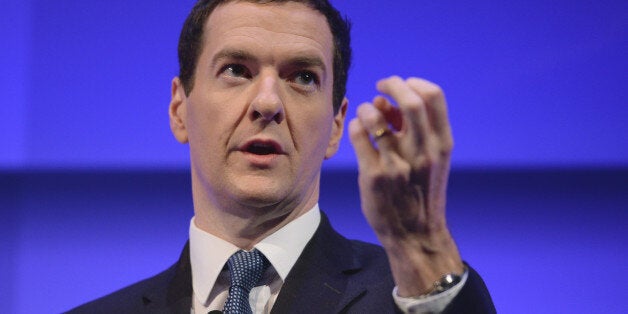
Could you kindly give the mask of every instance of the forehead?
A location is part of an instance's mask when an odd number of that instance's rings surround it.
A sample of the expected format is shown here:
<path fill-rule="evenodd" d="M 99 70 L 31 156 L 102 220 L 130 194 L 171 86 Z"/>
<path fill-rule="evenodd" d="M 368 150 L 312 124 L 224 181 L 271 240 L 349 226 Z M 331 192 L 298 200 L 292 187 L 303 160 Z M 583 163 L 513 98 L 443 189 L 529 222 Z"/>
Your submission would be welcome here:
<path fill-rule="evenodd" d="M 326 17 L 319 12 L 302 3 L 292 2 L 259 4 L 245 1 L 233 1 L 219 5 L 212 13 L 207 20 L 204 31 L 204 46 L 210 50 L 219 50 L 225 46 L 245 46 L 251 49 L 272 47 L 277 49 L 288 48 L 315 51 L 327 60 L 331 60 L 333 53 L 333 38 Z"/>

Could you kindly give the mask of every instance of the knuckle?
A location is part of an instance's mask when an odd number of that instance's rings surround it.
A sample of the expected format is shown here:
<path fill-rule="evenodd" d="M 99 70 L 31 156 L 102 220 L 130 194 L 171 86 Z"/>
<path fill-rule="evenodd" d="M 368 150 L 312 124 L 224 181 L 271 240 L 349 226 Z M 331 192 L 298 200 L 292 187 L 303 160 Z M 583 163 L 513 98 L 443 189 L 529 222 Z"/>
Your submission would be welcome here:
<path fill-rule="evenodd" d="M 355 140 L 360 138 L 363 134 L 363 132 L 361 126 L 357 125 L 357 123 L 353 121 L 351 121 L 349 125 L 348 132 L 350 139 Z"/>
<path fill-rule="evenodd" d="M 430 82 L 429 81 L 426 85 L 426 90 L 428 94 L 437 95 L 443 94 L 443 92 L 442 88 L 438 85 L 434 83 Z"/>
<path fill-rule="evenodd" d="M 454 146 L 454 142 L 452 138 L 450 137 L 445 138 L 447 139 L 442 140 L 440 147 L 440 151 L 441 155 L 450 155 L 453 150 Z"/>
<path fill-rule="evenodd" d="M 403 80 L 400 76 L 396 75 L 393 75 L 388 78 L 390 81 L 399 82 L 403 82 Z"/>
<path fill-rule="evenodd" d="M 423 171 L 432 168 L 443 160 L 440 148 L 430 145 L 423 150 L 414 158 L 413 163 L 415 170 Z"/>
<path fill-rule="evenodd" d="M 396 162 L 396 163 L 383 166 L 370 168 L 367 172 L 361 174 L 363 180 L 367 180 L 374 189 L 382 191 L 401 184 L 404 184 L 408 182 L 411 172 L 411 166 L 405 162 Z"/>
<path fill-rule="evenodd" d="M 442 89 L 439 85 L 434 83 L 427 80 L 414 77 L 412 77 L 407 80 L 408 84 L 414 87 L 415 91 L 416 89 L 426 101 L 430 102 L 436 99 L 441 98 L 445 95 Z"/>
<path fill-rule="evenodd" d="M 370 130 L 374 129 L 384 121 L 384 117 L 372 108 L 367 106 L 359 106 L 357 114 L 364 127 Z"/>
<path fill-rule="evenodd" d="M 425 98 L 427 98 L 430 102 L 444 98 L 444 93 L 440 86 L 439 86 L 435 84 L 430 84 L 426 89 L 425 94 Z"/>
<path fill-rule="evenodd" d="M 428 169 L 429 169 L 433 166 L 435 158 L 434 158 L 428 154 L 422 154 L 415 159 L 415 166 L 417 170 L 422 171 Z"/>
<path fill-rule="evenodd" d="M 380 123 L 379 119 L 376 117 L 368 117 L 363 120 L 364 127 L 371 132 L 375 130 Z"/>
<path fill-rule="evenodd" d="M 403 103 L 403 105 L 406 111 L 410 114 L 419 114 L 423 109 L 425 105 L 423 101 L 420 97 L 408 97 Z"/>

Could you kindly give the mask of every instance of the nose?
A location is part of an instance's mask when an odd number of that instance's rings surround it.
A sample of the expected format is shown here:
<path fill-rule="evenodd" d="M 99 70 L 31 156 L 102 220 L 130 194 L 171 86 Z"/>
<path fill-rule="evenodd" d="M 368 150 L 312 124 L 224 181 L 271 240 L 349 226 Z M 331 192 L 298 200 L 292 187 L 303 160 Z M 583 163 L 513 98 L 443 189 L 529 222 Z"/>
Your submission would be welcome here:
<path fill-rule="evenodd" d="M 281 123 L 284 118 L 284 107 L 279 92 L 278 77 L 270 73 L 260 74 L 260 76 L 255 97 L 251 104 L 251 115 L 254 120 L 260 119 L 269 122 L 274 121 L 277 123 Z"/>

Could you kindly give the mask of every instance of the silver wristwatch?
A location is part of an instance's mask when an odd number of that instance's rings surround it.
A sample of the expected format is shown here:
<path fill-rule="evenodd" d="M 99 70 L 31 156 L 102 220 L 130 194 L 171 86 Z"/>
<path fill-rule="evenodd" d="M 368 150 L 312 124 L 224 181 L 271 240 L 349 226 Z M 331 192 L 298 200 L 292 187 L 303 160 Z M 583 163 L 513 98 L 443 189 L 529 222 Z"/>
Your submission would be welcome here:
<path fill-rule="evenodd" d="M 443 275 L 440 279 L 434 282 L 433 286 L 434 286 L 433 290 L 428 294 L 430 295 L 435 295 L 447 290 L 453 287 L 458 284 L 462 280 L 462 276 L 454 273 L 450 273 Z"/>

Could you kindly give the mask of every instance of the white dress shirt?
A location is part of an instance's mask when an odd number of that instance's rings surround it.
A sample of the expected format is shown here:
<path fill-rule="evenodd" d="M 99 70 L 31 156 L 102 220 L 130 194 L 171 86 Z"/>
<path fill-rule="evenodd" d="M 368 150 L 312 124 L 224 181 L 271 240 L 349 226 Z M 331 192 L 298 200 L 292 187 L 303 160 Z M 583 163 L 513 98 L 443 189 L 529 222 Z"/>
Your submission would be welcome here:
<path fill-rule="evenodd" d="M 270 313 L 285 280 L 304 248 L 315 232 L 320 222 L 320 211 L 317 203 L 312 209 L 253 246 L 265 255 L 270 263 L 258 286 L 254 287 L 251 291 L 249 300 L 253 313 L 259 314 Z M 229 273 L 225 265 L 231 255 L 240 250 L 237 246 L 199 229 L 192 218 L 190 225 L 190 256 L 192 272 L 193 302 L 192 313 L 206 313 L 212 310 L 222 310 L 228 295 L 229 281 Z M 436 313 L 441 311 L 458 293 L 466 280 L 466 272 L 461 282 L 455 287 L 435 296 L 420 299 L 410 298 L 402 298 L 396 295 L 396 288 L 392 293 L 397 305 L 406 313 Z"/>

